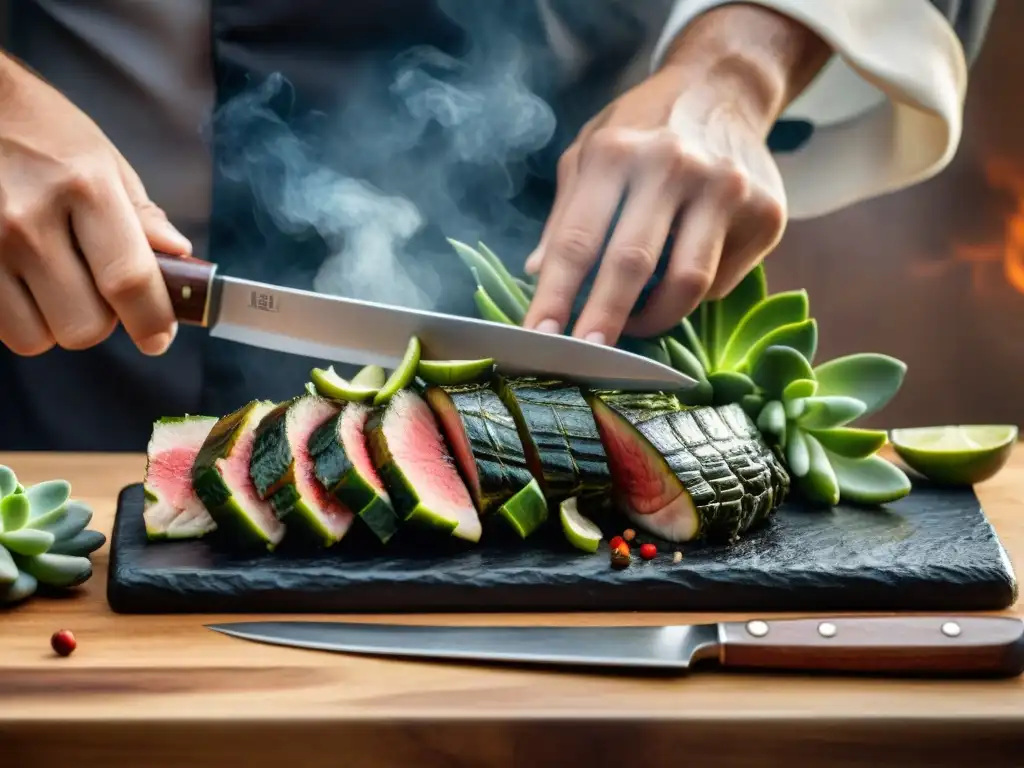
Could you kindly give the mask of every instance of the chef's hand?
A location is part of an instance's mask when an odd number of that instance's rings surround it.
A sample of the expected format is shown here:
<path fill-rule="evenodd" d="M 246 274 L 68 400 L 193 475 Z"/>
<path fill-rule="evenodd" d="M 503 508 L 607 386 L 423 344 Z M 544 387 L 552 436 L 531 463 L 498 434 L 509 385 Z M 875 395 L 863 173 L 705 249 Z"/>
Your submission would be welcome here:
<path fill-rule="evenodd" d="M 760 7 L 738 4 L 715 9 L 696 19 L 678 39 L 661 69 L 610 105 L 587 124 L 559 162 L 556 200 L 537 249 L 528 259 L 525 270 L 539 279 L 524 325 L 548 332 L 564 332 L 580 285 L 600 258 L 592 290 L 571 334 L 598 343 L 614 343 L 623 331 L 641 337 L 666 331 L 705 299 L 724 296 L 780 241 L 786 222 L 786 198 L 779 173 L 765 140 L 780 112 L 828 60 L 830 49 L 812 33 L 792 20 Z M 670 235 L 675 236 L 667 269 L 642 311 L 630 317 L 642 289 L 652 276 Z M 621 212 L 609 239 L 609 227 L 625 195 Z"/>
<path fill-rule="evenodd" d="M 110 335 L 120 320 L 141 352 L 160 355 L 172 341 L 176 326 L 169 298 L 153 253 L 153 248 L 176 254 L 191 253 L 190 242 L 173 228 L 162 211 L 148 197 L 140 179 L 98 126 L 61 94 L 14 61 L 0 54 L 0 341 L 18 355 L 39 355 L 55 345 L 74 351 L 97 345 Z"/>

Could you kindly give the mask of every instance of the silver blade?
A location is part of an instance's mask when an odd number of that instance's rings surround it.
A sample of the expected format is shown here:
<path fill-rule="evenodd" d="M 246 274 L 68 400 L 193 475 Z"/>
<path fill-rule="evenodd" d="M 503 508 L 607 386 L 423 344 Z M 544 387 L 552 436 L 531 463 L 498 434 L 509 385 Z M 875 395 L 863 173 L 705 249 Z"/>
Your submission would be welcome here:
<path fill-rule="evenodd" d="M 464 627 L 292 621 L 279 622 L 239 622 L 207 626 L 212 630 L 250 641 L 310 649 L 373 655 L 504 662 L 641 668 L 685 671 L 696 658 L 717 658 L 719 646 L 718 625 L 683 625 L 652 627 Z"/>
<path fill-rule="evenodd" d="M 400 362 L 411 336 L 418 336 L 427 355 L 436 360 L 494 358 L 500 371 L 512 375 L 548 376 L 580 382 L 597 388 L 674 391 L 689 389 L 698 383 L 691 377 L 647 357 L 561 335 L 552 335 L 485 321 L 332 296 L 227 277 L 216 278 L 209 329 L 213 336 L 258 347 L 330 361 L 393 368 Z"/>

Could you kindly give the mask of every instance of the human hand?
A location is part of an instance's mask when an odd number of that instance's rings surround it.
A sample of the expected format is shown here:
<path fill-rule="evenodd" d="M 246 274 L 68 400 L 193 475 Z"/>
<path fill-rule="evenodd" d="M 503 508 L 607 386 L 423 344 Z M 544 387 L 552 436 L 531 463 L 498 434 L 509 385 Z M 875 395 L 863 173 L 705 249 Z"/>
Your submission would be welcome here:
<path fill-rule="evenodd" d="M 726 6 L 697 19 L 682 37 L 661 70 L 619 98 L 587 124 L 559 162 L 556 200 L 537 249 L 527 261 L 526 272 L 538 275 L 537 288 L 523 325 L 549 332 L 565 331 L 579 287 L 600 258 L 600 263 L 591 293 L 571 333 L 576 337 L 613 345 L 624 331 L 635 336 L 653 335 L 669 329 L 705 299 L 725 296 L 780 240 L 786 224 L 786 198 L 780 174 L 766 143 L 767 134 L 786 103 L 828 59 L 828 48 L 804 28 L 770 11 L 752 6 Z M 630 317 L 641 291 L 653 275 L 669 238 L 674 238 L 666 271 L 642 311 Z M 769 26 L 789 31 L 790 47 L 761 53 L 745 39 L 781 41 Z M 622 208 L 610 238 L 607 234 L 621 202 Z"/>
<path fill-rule="evenodd" d="M 150 201 L 139 177 L 95 123 L 56 90 L 17 63 L 0 55 L 0 340 L 17 355 L 38 355 L 57 345 L 70 350 L 82 350 L 104 341 L 120 321 L 139 349 L 147 354 L 162 354 L 172 341 L 177 326 L 168 294 L 153 253 L 155 249 L 174 254 L 191 254 L 191 243 L 172 227 L 163 211 Z"/>

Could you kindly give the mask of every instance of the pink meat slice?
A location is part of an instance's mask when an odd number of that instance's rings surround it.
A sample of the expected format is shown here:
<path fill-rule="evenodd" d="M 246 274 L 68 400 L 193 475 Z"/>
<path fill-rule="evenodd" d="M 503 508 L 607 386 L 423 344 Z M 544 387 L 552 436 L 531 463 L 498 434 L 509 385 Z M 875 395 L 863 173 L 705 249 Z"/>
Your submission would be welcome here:
<path fill-rule="evenodd" d="M 323 398 L 308 396 L 299 401 L 288 411 L 288 438 L 295 464 L 295 474 L 297 490 L 308 506 L 323 520 L 328 531 L 338 540 L 345 535 L 355 519 L 355 514 L 330 493 L 315 477 L 314 464 L 308 449 L 309 438 L 315 430 L 338 413 L 338 406 Z"/>
<path fill-rule="evenodd" d="M 384 418 L 383 429 L 391 454 L 419 496 L 421 506 L 440 517 L 456 523 L 452 536 L 471 541 L 479 541 L 482 531 L 481 523 L 469 492 L 458 471 L 445 443 L 437 420 L 426 402 L 417 394 L 409 390 L 402 390 L 393 397 Z"/>
<path fill-rule="evenodd" d="M 386 501 L 390 500 L 386 489 L 372 462 L 365 433 L 365 426 L 372 412 L 371 407 L 361 403 L 348 404 L 339 422 L 339 436 L 348 459 L 379 496 Z"/>
<path fill-rule="evenodd" d="M 217 420 L 213 417 L 196 416 L 173 421 L 155 423 L 147 449 L 147 466 L 144 481 L 145 488 L 153 498 L 147 498 L 143 514 L 147 533 L 150 537 L 193 538 L 201 536 L 215 529 L 216 525 L 194 492 L 191 481 L 191 470 L 197 454 Z"/>
<path fill-rule="evenodd" d="M 249 467 L 255 441 L 255 431 L 260 422 L 276 405 L 271 402 L 260 402 L 249 411 L 246 421 L 241 428 L 229 455 L 216 461 L 215 465 L 226 485 L 231 489 L 233 500 L 259 528 L 266 533 L 271 546 L 276 546 L 284 537 L 287 528 L 277 517 L 270 503 L 260 499 L 255 486 L 250 477 Z"/>
<path fill-rule="evenodd" d="M 663 458 L 644 436 L 637 432 L 625 419 L 595 397 L 592 403 L 595 420 L 606 454 L 615 489 L 624 512 L 635 523 L 646 530 L 673 542 L 690 541 L 698 532 L 698 517 L 692 500 L 679 480 L 666 465 Z"/>

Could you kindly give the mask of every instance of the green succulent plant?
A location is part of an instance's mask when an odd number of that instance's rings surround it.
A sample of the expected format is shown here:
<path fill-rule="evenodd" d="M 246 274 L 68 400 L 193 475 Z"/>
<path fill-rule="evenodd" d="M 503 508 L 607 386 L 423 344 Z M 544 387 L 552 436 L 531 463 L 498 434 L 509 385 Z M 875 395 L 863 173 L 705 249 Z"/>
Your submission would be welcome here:
<path fill-rule="evenodd" d="M 668 364 L 698 381 L 697 386 L 678 395 L 687 406 L 740 403 L 788 467 L 797 487 L 812 501 L 834 506 L 841 500 L 864 504 L 881 504 L 899 499 L 911 490 L 910 480 L 898 467 L 875 454 L 888 442 L 886 432 L 852 427 L 852 421 L 880 410 L 897 392 L 903 381 L 907 366 L 897 358 L 875 353 L 852 354 L 813 367 L 818 343 L 817 322 L 810 316 L 809 297 L 804 289 L 769 294 L 764 268 L 759 264 L 724 298 L 705 302 L 668 333 L 656 338 L 622 338 L 617 346 Z M 448 240 L 476 280 L 475 302 L 483 320 L 517 325 L 523 322 L 533 289 L 531 282 L 513 276 L 482 242 L 475 248 L 455 240 Z"/>
<path fill-rule="evenodd" d="M 45 481 L 25 488 L 19 482 L 13 470 L 0 464 L 0 605 L 18 603 L 33 595 L 41 584 L 55 588 L 69 588 L 85 582 L 92 574 L 91 554 L 105 543 L 105 534 L 87 528 L 93 514 L 88 505 L 70 498 L 71 486 L 67 481 L 58 479 Z"/>

